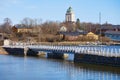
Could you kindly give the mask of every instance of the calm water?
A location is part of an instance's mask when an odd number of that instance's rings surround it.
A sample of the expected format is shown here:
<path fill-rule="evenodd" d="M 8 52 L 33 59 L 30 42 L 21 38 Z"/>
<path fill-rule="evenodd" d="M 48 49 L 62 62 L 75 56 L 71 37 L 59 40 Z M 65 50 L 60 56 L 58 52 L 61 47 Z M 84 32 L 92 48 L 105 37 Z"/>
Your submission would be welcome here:
<path fill-rule="evenodd" d="M 6 55 L 0 55 L 0 80 L 120 80 L 120 69 L 118 68 L 106 67 L 93 65 L 83 64 L 75 64 L 72 62 L 71 62 L 64 60 L 48 59 L 44 58 L 30 57 L 22 57 Z"/>

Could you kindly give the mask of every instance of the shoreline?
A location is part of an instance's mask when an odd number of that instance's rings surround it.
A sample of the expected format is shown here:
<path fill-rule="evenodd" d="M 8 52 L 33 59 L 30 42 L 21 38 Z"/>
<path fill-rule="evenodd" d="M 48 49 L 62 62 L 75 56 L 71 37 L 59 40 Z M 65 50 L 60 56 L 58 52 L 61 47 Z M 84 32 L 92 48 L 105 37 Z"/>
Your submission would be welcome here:
<path fill-rule="evenodd" d="M 0 55 L 8 55 L 9 53 L 7 51 L 6 52 L 4 48 L 0 46 Z"/>

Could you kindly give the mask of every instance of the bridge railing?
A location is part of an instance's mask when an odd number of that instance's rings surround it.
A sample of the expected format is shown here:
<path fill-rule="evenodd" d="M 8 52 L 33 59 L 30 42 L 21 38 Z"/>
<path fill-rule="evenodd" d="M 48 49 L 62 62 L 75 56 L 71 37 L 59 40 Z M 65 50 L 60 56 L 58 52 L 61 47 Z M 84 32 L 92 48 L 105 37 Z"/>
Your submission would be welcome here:
<path fill-rule="evenodd" d="M 97 55 L 111 57 L 120 57 L 120 49 L 112 48 L 106 48 L 103 46 L 104 47 L 98 46 L 94 47 L 86 46 L 65 46 L 61 45 L 63 46 L 57 45 L 35 45 L 27 43 L 23 43 L 19 42 L 20 43 L 17 42 L 12 43 L 9 47 L 24 48 L 26 47 L 31 48 L 35 48 L 43 50 L 60 51 L 58 52 L 62 51 L 61 52 L 73 53 L 82 54 L 88 54 Z"/>

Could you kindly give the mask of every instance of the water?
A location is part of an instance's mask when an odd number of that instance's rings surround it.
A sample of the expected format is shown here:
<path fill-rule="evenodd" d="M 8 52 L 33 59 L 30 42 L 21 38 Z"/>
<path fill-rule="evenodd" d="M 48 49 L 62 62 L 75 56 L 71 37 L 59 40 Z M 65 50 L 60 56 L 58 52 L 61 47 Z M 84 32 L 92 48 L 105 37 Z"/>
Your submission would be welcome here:
<path fill-rule="evenodd" d="M 22 57 L 16 56 L 4 55 L 0 55 L 0 80 L 120 80 L 120 70 L 119 68 L 115 68 L 106 66 L 93 65 L 85 64 L 75 64 L 75 63 L 64 60 L 50 59 L 43 58 L 31 57 Z"/>

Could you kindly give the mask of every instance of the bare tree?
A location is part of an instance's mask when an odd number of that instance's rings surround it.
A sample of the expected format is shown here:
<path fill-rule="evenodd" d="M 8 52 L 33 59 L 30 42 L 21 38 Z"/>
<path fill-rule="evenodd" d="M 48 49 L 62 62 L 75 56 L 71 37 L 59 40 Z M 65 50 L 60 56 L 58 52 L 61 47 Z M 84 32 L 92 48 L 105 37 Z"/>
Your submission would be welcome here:
<path fill-rule="evenodd" d="M 23 26 L 24 27 L 33 27 L 34 25 L 34 20 L 30 18 L 24 18 L 21 22 L 21 23 Z"/>
<path fill-rule="evenodd" d="M 11 33 L 12 31 L 12 30 L 11 26 L 12 22 L 9 18 L 5 18 L 4 21 L 5 22 L 1 25 L 1 29 L 3 33 Z"/>
<path fill-rule="evenodd" d="M 55 22 L 49 21 L 50 22 L 46 22 L 42 24 L 42 29 L 43 33 L 48 34 L 56 34 L 58 32 L 60 24 L 59 22 Z"/>

